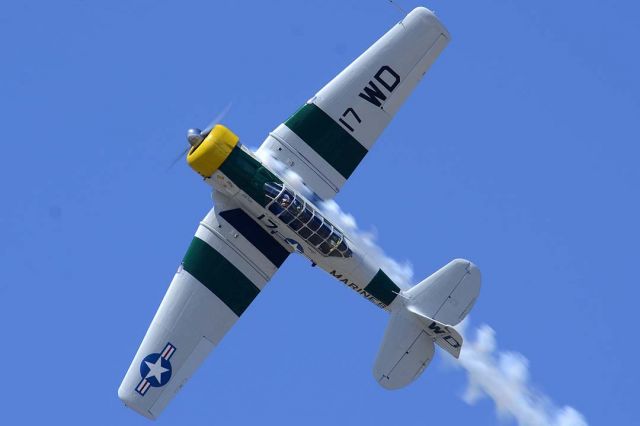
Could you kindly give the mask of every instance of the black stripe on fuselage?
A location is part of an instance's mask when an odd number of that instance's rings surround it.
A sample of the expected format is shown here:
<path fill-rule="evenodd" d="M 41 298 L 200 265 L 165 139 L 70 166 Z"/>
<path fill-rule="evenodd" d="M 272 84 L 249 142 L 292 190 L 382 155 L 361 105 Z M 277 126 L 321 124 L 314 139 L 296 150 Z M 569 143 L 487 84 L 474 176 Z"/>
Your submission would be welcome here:
<path fill-rule="evenodd" d="M 224 219 L 242 235 L 268 259 L 272 263 L 277 267 L 281 266 L 290 253 L 281 245 L 265 230 L 259 225 L 246 213 L 241 209 L 233 209 L 221 212 L 220 216 Z"/>

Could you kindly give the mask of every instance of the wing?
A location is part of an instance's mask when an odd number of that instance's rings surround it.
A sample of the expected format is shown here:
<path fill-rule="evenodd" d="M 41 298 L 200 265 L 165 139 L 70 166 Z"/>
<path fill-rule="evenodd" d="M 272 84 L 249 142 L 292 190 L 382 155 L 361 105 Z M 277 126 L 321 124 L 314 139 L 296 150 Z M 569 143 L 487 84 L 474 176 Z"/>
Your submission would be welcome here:
<path fill-rule="evenodd" d="M 449 34 L 433 13 L 424 8 L 416 8 L 324 87 L 292 116 L 272 132 L 258 150 L 258 155 L 265 161 L 271 160 L 283 168 L 292 169 L 321 198 L 328 199 L 336 194 L 370 149 L 422 77 L 449 41 Z"/>
<path fill-rule="evenodd" d="M 148 418 L 156 418 L 211 351 L 220 341 L 260 292 L 289 254 L 287 250 L 275 240 L 242 210 L 231 205 L 220 194 L 216 194 L 216 208 L 209 213 L 200 224 L 193 240 L 146 334 L 118 391 L 118 395 L 128 406 Z"/>

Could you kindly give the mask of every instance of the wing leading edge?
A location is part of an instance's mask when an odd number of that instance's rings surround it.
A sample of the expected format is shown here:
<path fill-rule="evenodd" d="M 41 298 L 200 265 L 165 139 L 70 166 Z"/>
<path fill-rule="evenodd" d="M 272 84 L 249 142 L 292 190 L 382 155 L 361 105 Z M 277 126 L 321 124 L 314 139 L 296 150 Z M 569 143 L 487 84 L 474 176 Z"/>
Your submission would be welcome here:
<path fill-rule="evenodd" d="M 263 159 L 275 159 L 276 163 L 297 173 L 310 188 L 323 199 L 333 198 L 371 148 L 376 140 L 449 41 L 449 33 L 431 11 L 420 6 L 409 14 L 325 86 L 292 116 L 272 132 L 259 148 L 258 153 Z"/>
<path fill-rule="evenodd" d="M 202 221 L 176 274 L 132 362 L 118 391 L 119 397 L 131 408 L 146 417 L 155 419 L 257 296 L 290 253 L 241 210 L 232 208 L 216 214 L 213 209 Z"/>

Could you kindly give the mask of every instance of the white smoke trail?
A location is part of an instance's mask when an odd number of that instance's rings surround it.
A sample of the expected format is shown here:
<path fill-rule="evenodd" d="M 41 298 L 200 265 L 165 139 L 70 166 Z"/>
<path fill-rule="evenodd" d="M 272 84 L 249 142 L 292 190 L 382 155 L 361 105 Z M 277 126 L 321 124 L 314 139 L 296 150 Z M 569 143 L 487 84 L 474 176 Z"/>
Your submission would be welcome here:
<path fill-rule="evenodd" d="M 555 426 L 586 426 L 587 422 L 581 413 L 568 406 L 557 408 L 547 396 L 535 390 L 529 382 L 529 369 L 528 360 L 521 354 L 516 352 L 498 351 L 494 330 L 489 326 L 484 324 L 475 330 L 476 337 L 474 341 L 465 340 L 460 357 L 454 364 L 466 371 L 468 382 L 468 386 L 462 398 L 470 405 L 487 395 L 495 402 L 498 418 L 514 418 L 519 425 L 530 426 L 546 425 Z M 455 328 L 464 336 L 468 319 Z"/>
<path fill-rule="evenodd" d="M 518 352 L 498 352 L 494 330 L 485 324 L 475 330 L 476 336 L 475 342 L 465 339 L 460 358 L 454 362 L 457 367 L 465 370 L 468 378 L 468 385 L 462 399 L 470 405 L 487 395 L 495 402 L 498 418 L 514 418 L 521 426 L 586 426 L 587 422 L 580 412 L 569 406 L 557 408 L 548 397 L 534 390 L 529 382 L 528 360 Z M 413 268 L 408 261 L 400 262 L 390 257 L 376 244 L 376 233 L 362 231 L 358 226 L 353 215 L 347 213 L 333 200 L 317 201 L 324 215 L 337 226 L 341 228 L 352 241 L 367 252 L 372 259 L 400 286 L 405 289 L 413 285 Z M 304 183 L 302 178 L 277 159 L 267 150 L 258 150 L 257 155 L 267 166 L 283 177 L 286 182 L 309 199 L 317 198 Z M 455 328 L 464 336 L 468 319 Z"/>

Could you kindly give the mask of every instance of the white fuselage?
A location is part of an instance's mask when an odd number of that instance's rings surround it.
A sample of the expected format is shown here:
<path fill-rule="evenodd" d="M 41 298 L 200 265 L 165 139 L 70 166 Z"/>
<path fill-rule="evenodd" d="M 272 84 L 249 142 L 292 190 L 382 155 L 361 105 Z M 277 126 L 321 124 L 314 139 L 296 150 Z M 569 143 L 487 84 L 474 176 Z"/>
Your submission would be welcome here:
<path fill-rule="evenodd" d="M 309 259 L 313 266 L 317 265 L 371 302 L 388 311 L 391 303 L 388 298 L 384 298 L 387 303 L 378 299 L 371 292 L 364 290 L 380 270 L 379 265 L 374 264 L 366 255 L 361 248 L 354 244 L 345 233 L 325 218 L 319 207 L 289 186 L 283 185 L 280 195 L 286 192 L 292 196 L 291 204 L 298 202 L 302 207 L 299 211 L 298 217 L 305 214 L 304 209 L 310 210 L 314 213 L 310 220 L 307 216 L 305 223 L 310 226 L 316 217 L 322 218 L 323 228 L 327 225 L 333 229 L 332 233 L 340 235 L 342 239 L 333 242 L 337 247 L 338 243 L 347 247 L 346 255 L 336 250 L 334 255 L 327 255 L 327 244 L 333 243 L 329 239 L 325 239 L 315 245 L 301 235 L 305 225 L 296 231 L 290 225 L 294 223 L 289 220 L 289 225 L 282 220 L 286 212 L 277 213 L 278 210 L 285 210 L 282 206 L 276 210 L 270 205 L 279 203 L 276 196 L 270 204 L 265 207 L 256 202 L 221 171 L 217 171 L 211 177 L 205 180 L 214 188 L 214 197 L 217 209 L 227 208 L 234 205 L 241 208 L 263 228 L 291 252 L 296 251 Z M 254 155 L 243 147 L 246 154 Z"/>

